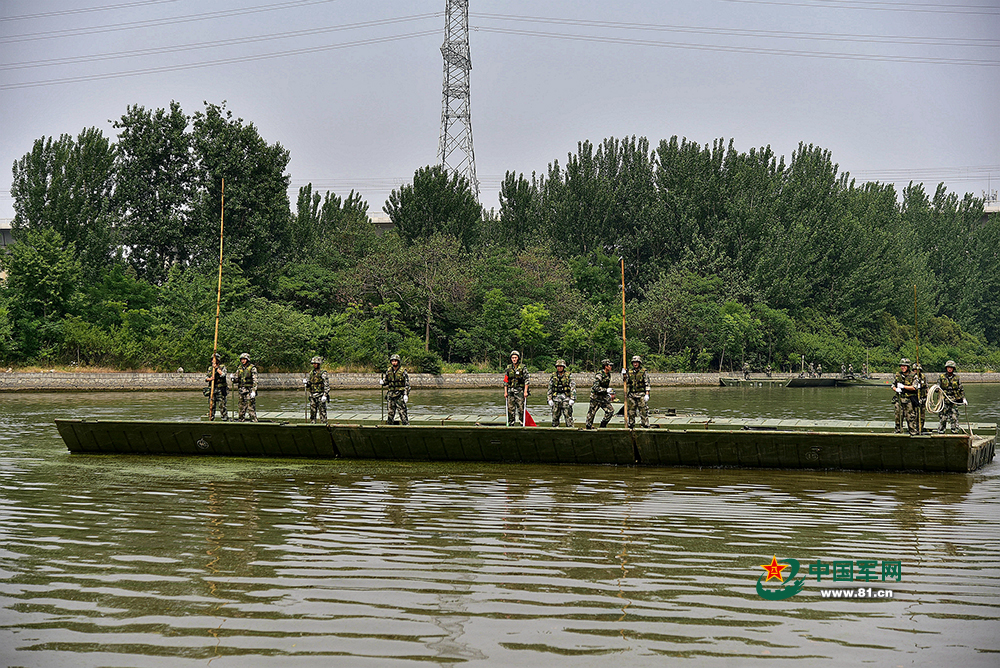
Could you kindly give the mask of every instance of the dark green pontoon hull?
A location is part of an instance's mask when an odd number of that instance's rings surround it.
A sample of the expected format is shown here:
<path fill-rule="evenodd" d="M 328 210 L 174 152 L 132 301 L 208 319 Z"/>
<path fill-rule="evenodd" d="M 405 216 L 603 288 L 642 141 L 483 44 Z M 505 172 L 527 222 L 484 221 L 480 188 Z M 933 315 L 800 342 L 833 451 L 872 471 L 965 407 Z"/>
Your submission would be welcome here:
<path fill-rule="evenodd" d="M 730 427 L 716 423 L 698 428 L 658 428 L 630 431 L 623 428 L 598 430 L 493 427 L 469 425 L 417 426 L 211 422 L 179 422 L 56 420 L 57 428 L 72 453 L 274 457 L 543 463 L 548 464 L 620 464 L 624 465 L 963 472 L 976 470 L 993 460 L 996 440 L 996 426 L 990 435 L 955 435 L 912 436 L 873 431 L 820 431 Z"/>

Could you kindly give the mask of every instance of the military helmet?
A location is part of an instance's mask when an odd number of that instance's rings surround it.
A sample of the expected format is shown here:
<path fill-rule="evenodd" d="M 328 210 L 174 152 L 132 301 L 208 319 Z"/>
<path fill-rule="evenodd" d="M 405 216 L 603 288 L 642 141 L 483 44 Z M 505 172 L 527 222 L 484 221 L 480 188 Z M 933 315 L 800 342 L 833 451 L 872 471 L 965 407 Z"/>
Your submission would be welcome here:
<path fill-rule="evenodd" d="M 319 356 L 315 356 L 311 359 L 310 363 L 315 364 L 322 364 L 323 360 L 323 358 Z"/>
<path fill-rule="evenodd" d="M 913 369 L 916 370 L 922 370 L 922 366 L 918 363 L 916 363 L 913 365 Z"/>
<path fill-rule="evenodd" d="M 242 352 L 239 358 L 241 361 L 245 359 L 249 361 L 250 357 L 249 353 L 244 352 L 243 354 Z"/>
<path fill-rule="evenodd" d="M 957 368 L 957 366 L 954 360 L 949 360 L 945 363 L 945 367 Z"/>
<path fill-rule="evenodd" d="M 902 357 L 899 363 L 900 366 L 910 366 L 911 362 L 909 358 L 903 358 Z"/>
<path fill-rule="evenodd" d="M 390 362 L 395 361 L 400 361 L 400 356 L 397 354 L 393 354 L 390 358 Z"/>
<path fill-rule="evenodd" d="M 639 355 L 635 355 L 631 358 L 631 362 L 637 362 L 642 363 L 641 357 Z"/>
<path fill-rule="evenodd" d="M 510 354 L 510 357 L 517 356 L 520 358 L 521 356 L 518 350 L 512 350 Z"/>
<path fill-rule="evenodd" d="M 603 367 L 608 366 L 612 366 L 612 362 L 608 359 L 606 358 L 601 361 L 601 366 Z"/>
<path fill-rule="evenodd" d="M 560 366 L 565 367 L 566 363 L 564 359 L 558 359 L 556 362 L 555 366 L 558 367 Z"/>

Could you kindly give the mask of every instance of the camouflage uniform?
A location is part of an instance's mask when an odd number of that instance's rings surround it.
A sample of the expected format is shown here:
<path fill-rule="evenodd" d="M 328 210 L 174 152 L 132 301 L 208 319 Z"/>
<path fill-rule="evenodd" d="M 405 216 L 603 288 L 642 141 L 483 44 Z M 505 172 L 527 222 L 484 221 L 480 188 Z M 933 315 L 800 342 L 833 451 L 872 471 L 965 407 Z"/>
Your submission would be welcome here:
<path fill-rule="evenodd" d="M 896 372 L 893 383 L 895 395 L 894 402 L 896 406 L 896 432 L 901 431 L 903 417 L 905 416 L 908 430 L 911 435 L 916 434 L 918 425 L 915 407 L 918 400 L 916 390 L 906 390 L 896 391 L 896 387 L 913 386 L 917 378 L 907 363 L 905 373 L 901 370 Z"/>
<path fill-rule="evenodd" d="M 926 378 L 922 371 L 921 365 L 915 363 L 914 367 L 915 385 L 917 389 L 917 400 L 914 406 L 920 433 L 924 432 L 925 428 L 926 412 L 926 400 L 928 392 L 928 388 Z"/>
<path fill-rule="evenodd" d="M 207 373 L 206 382 L 210 385 L 205 391 L 213 395 L 210 404 L 210 420 L 214 420 L 215 416 L 216 408 L 218 408 L 222 421 L 228 421 L 227 406 L 228 384 L 227 382 L 228 374 L 225 366 L 220 363 L 217 367 L 210 366 Z M 215 375 L 214 394 L 210 388 L 214 370 Z"/>
<path fill-rule="evenodd" d="M 573 412 L 572 406 L 576 399 L 576 385 L 570 373 L 564 369 L 561 375 L 558 371 L 551 375 L 548 387 L 547 398 L 552 406 L 552 427 L 559 427 L 560 416 L 564 416 L 565 425 L 570 428 L 574 427 Z"/>
<path fill-rule="evenodd" d="M 408 416 L 406 400 L 410 390 L 410 384 L 407 371 L 401 368 L 390 365 L 383 377 L 383 383 L 387 390 L 386 396 L 387 406 L 387 424 L 395 424 L 394 419 L 398 409 L 401 425 L 408 425 Z"/>
<path fill-rule="evenodd" d="M 310 421 L 314 424 L 317 420 L 317 413 L 321 422 L 327 422 L 327 402 L 329 398 L 329 375 L 327 371 L 321 368 L 314 368 L 308 377 L 306 383 L 306 387 L 309 394 L 309 399 Z"/>
<path fill-rule="evenodd" d="M 640 416 L 642 427 L 649 428 L 649 422 L 647 397 L 650 391 L 650 383 L 648 373 L 640 365 L 638 369 L 632 368 L 627 371 L 624 377 L 624 381 L 626 392 L 626 408 L 628 424 L 628 428 L 634 428 L 637 412 Z"/>
<path fill-rule="evenodd" d="M 957 406 L 964 401 L 964 389 L 958 375 L 953 372 L 949 375 L 947 372 L 939 376 L 938 383 L 944 395 L 944 405 L 939 414 L 939 422 L 938 433 L 944 433 L 947 425 L 953 433 L 959 433 Z"/>
<path fill-rule="evenodd" d="M 248 414 L 251 421 L 257 422 L 255 399 L 258 385 L 258 372 L 256 366 L 249 363 L 244 365 L 241 357 L 241 362 L 233 379 L 239 394 L 238 406 L 239 414 L 239 421 L 244 421 Z"/>
<path fill-rule="evenodd" d="M 519 359 L 518 363 L 509 365 L 505 370 L 504 381 L 507 397 L 507 409 L 508 425 L 513 426 L 523 426 L 523 419 L 529 375 L 525 366 L 521 364 Z"/>
<path fill-rule="evenodd" d="M 744 361 L 742 368 L 743 377 L 746 381 L 750 379 L 750 365 Z"/>
<path fill-rule="evenodd" d="M 598 410 L 603 409 L 605 414 L 600 423 L 601 428 L 606 427 L 614 415 L 614 408 L 612 404 L 612 390 L 610 389 L 611 373 L 603 368 L 595 376 L 591 391 L 589 407 L 586 422 L 586 429 L 592 429 L 594 419 Z"/>

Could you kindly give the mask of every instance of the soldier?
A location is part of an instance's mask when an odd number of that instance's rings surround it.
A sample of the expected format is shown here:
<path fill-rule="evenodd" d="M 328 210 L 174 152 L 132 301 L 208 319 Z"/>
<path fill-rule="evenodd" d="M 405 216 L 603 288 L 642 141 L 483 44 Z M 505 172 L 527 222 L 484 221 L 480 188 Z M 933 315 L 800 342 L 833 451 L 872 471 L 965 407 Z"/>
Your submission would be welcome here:
<path fill-rule="evenodd" d="M 308 377 L 303 380 L 309 395 L 310 423 L 317 423 L 317 412 L 320 421 L 325 423 L 327 419 L 327 403 L 329 399 L 329 376 L 327 371 L 320 368 L 323 361 L 322 357 L 316 356 L 311 359 L 313 369 Z"/>
<path fill-rule="evenodd" d="M 955 372 L 956 366 L 954 360 L 947 360 L 945 372 L 939 376 L 938 383 L 944 396 L 944 403 L 939 415 L 939 424 L 938 433 L 945 433 L 946 424 L 950 424 L 950 430 L 954 433 L 959 433 L 957 405 L 968 405 L 967 400 L 964 395 L 964 389 L 958 376 Z"/>
<path fill-rule="evenodd" d="M 504 394 L 507 405 L 508 426 L 523 426 L 523 416 L 525 409 L 525 404 L 529 391 L 529 375 L 525 366 L 520 363 L 520 353 L 516 349 L 510 354 L 511 364 L 505 369 L 504 382 Z"/>
<path fill-rule="evenodd" d="M 917 418 L 915 410 L 915 405 L 917 401 L 917 389 L 914 385 L 916 377 L 910 368 L 910 360 L 903 357 L 900 361 L 900 369 L 895 375 L 892 387 L 895 393 L 894 401 L 896 414 L 895 433 L 901 433 L 903 416 L 905 417 L 909 434 L 915 436 L 917 428 Z"/>
<path fill-rule="evenodd" d="M 765 373 L 767 378 L 771 378 L 772 376 L 773 370 L 772 366 L 769 363 L 765 368 Z"/>
<path fill-rule="evenodd" d="M 574 424 L 572 408 L 576 399 L 576 385 L 570 373 L 566 372 L 566 363 L 562 358 L 556 361 L 556 372 L 551 375 L 548 387 L 547 396 L 549 406 L 552 407 L 552 427 L 558 427 L 560 416 L 564 416 L 566 426 L 572 428 Z"/>
<path fill-rule="evenodd" d="M 914 408 L 916 415 L 919 428 L 918 433 L 923 433 L 925 429 L 926 407 L 926 401 L 928 390 L 926 379 L 922 371 L 922 367 L 919 362 L 914 364 L 913 368 L 915 377 L 913 386 L 917 388 L 917 399 Z"/>
<path fill-rule="evenodd" d="M 400 357 L 397 353 L 390 356 L 390 366 L 383 375 L 380 384 L 386 388 L 387 412 L 387 424 L 395 424 L 394 418 L 398 409 L 401 425 L 408 425 L 408 416 L 407 407 L 410 384 L 407 371 L 400 366 Z"/>
<path fill-rule="evenodd" d="M 815 364 L 811 362 L 809 364 L 809 368 L 808 377 L 812 378 L 813 377 L 815 376 L 816 371 Z"/>
<path fill-rule="evenodd" d="M 849 362 L 847 370 L 848 378 L 853 379 L 854 377 L 854 373 L 853 364 Z"/>
<path fill-rule="evenodd" d="M 641 419 L 642 427 L 649 428 L 648 407 L 650 384 L 648 374 L 645 369 L 641 368 L 641 357 L 636 355 L 631 358 L 631 369 L 627 371 L 623 370 L 623 377 L 626 393 L 626 409 L 628 421 L 628 428 L 634 428 L 637 411 Z M 746 369 L 745 373 L 749 374 L 749 365 L 745 365 Z"/>
<path fill-rule="evenodd" d="M 258 385 L 258 372 L 256 366 L 250 363 L 250 357 L 248 353 L 241 353 L 240 362 L 237 373 L 232 377 L 239 394 L 238 407 L 238 420 L 244 422 L 248 413 L 250 421 L 257 422 L 255 399 Z"/>
<path fill-rule="evenodd" d="M 748 362 L 743 362 L 742 369 L 743 377 L 746 381 L 750 379 L 750 366 Z M 636 358 L 633 358 L 633 362 L 634 360 Z M 623 373 L 624 376 L 624 370 Z"/>
<path fill-rule="evenodd" d="M 847 373 L 846 364 L 842 363 L 840 372 L 841 378 L 845 378 L 847 377 Z"/>
<path fill-rule="evenodd" d="M 606 359 L 601 361 L 602 369 L 595 376 L 591 391 L 589 407 L 586 422 L 586 429 L 593 429 L 593 422 L 599 408 L 604 410 L 604 416 L 599 425 L 602 429 L 607 426 L 614 414 L 614 409 L 612 403 L 614 392 L 610 387 L 612 365 L 610 360 Z"/>
<path fill-rule="evenodd" d="M 215 352 L 211 359 L 211 364 L 207 373 L 206 381 L 209 385 L 206 389 L 206 396 L 211 395 L 210 410 L 210 420 L 214 420 L 215 416 L 216 407 L 218 407 L 222 421 L 228 421 L 226 402 L 228 393 L 227 372 L 226 368 L 221 362 L 221 354 Z M 214 389 L 212 385 L 214 377 Z"/>
<path fill-rule="evenodd" d="M 823 364 L 819 363 L 816 366 L 816 375 L 817 377 L 821 377 L 823 372 L 822 369 L 822 365 Z"/>

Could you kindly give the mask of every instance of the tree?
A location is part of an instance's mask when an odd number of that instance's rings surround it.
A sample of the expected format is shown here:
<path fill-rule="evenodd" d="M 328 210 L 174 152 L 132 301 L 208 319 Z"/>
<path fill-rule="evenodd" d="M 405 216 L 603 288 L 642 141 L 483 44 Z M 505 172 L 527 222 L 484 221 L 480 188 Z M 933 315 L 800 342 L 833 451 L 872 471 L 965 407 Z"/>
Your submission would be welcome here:
<path fill-rule="evenodd" d="M 154 112 L 137 105 L 131 107 L 113 126 L 119 130 L 116 170 L 118 177 L 115 204 L 118 211 L 121 241 L 127 248 L 127 260 L 139 276 L 157 284 L 165 281 L 170 265 L 187 263 L 201 241 L 192 220 L 192 198 L 194 191 L 195 169 L 191 135 L 187 131 L 189 120 L 176 101 L 172 101 L 168 111 L 161 108 Z"/>
<path fill-rule="evenodd" d="M 14 163 L 11 194 L 14 199 L 15 216 L 12 224 L 13 230 L 52 230 L 58 233 L 62 243 L 73 249 L 87 277 L 95 276 L 111 261 L 114 245 L 111 206 L 115 186 L 114 169 L 115 149 L 97 128 L 87 128 L 75 139 L 66 133 L 55 140 L 51 137 L 43 137 L 35 141 L 31 151 Z"/>
<path fill-rule="evenodd" d="M 523 306 L 520 312 L 520 323 L 514 332 L 525 351 L 525 356 L 532 359 L 537 351 L 545 345 L 551 336 L 545 327 L 550 314 L 543 304 L 534 303 Z"/>
<path fill-rule="evenodd" d="M 400 236 L 409 243 L 440 233 L 447 234 L 459 240 L 464 248 L 471 249 L 478 239 L 482 210 L 473 193 L 468 180 L 457 172 L 448 172 L 441 164 L 417 169 L 412 183 L 392 191 L 383 209 L 388 214 Z"/>
<path fill-rule="evenodd" d="M 290 247 L 290 211 L 287 191 L 290 177 L 285 173 L 289 160 L 289 152 L 278 143 L 268 144 L 259 134 L 255 126 L 233 116 L 223 105 L 206 104 L 206 111 L 194 113 L 192 143 L 197 165 L 196 192 L 192 215 L 201 235 L 201 244 L 196 254 L 209 263 L 218 258 L 218 236 L 223 184 L 225 178 L 225 255 L 241 267 L 244 273 L 257 284 L 271 284 L 276 269 L 286 257 Z"/>

